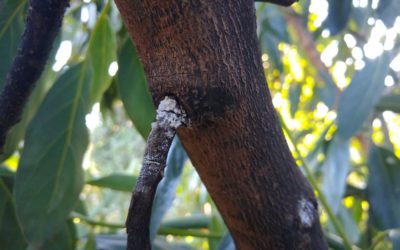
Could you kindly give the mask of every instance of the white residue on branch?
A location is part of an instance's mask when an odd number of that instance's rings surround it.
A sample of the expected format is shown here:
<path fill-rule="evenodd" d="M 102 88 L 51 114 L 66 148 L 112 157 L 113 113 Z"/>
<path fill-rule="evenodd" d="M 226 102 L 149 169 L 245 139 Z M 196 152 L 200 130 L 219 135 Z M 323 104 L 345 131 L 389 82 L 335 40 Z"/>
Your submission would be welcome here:
<path fill-rule="evenodd" d="M 298 208 L 298 215 L 299 215 L 302 226 L 307 227 L 311 227 L 316 219 L 317 213 L 317 212 L 314 206 L 311 202 L 304 198 L 303 198 L 299 201 Z"/>
<path fill-rule="evenodd" d="M 185 111 L 179 106 L 175 99 L 174 99 L 170 97 L 166 96 L 160 103 L 157 110 L 156 120 L 153 124 L 153 126 L 157 125 L 168 129 L 177 129 L 177 128 L 185 123 L 187 119 Z"/>

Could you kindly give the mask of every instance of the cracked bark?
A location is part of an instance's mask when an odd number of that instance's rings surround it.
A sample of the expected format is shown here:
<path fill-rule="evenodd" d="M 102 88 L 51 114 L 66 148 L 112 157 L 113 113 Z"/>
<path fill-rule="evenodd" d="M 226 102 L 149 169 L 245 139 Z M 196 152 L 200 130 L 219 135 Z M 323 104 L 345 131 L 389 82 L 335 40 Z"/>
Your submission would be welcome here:
<path fill-rule="evenodd" d="M 180 129 L 178 134 L 190 158 L 213 199 L 230 231 L 238 249 L 327 249 L 318 219 L 317 204 L 313 191 L 297 166 L 288 148 L 281 129 L 266 85 L 257 42 L 254 4 L 252 0 L 232 0 L 228 1 L 206 0 L 159 1 L 153 0 L 115 0 L 125 23 L 137 48 L 147 76 L 154 102 L 158 104 L 167 94 L 176 97 L 191 121 L 191 125 Z"/>

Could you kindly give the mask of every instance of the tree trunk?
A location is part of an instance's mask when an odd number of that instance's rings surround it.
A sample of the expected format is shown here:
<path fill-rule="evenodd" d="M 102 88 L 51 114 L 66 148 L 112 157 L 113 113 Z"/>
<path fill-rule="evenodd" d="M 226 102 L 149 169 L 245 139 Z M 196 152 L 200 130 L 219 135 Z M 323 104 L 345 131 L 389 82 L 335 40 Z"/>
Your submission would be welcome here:
<path fill-rule="evenodd" d="M 194 165 L 220 212 L 233 238 L 238 249 L 327 249 L 318 219 L 317 201 L 307 181 L 295 163 L 288 148 L 278 121 L 264 77 L 257 40 L 254 4 L 252 0 L 115 0 L 136 46 L 145 70 L 153 99 L 156 105 L 166 96 L 174 96 L 185 110 L 191 122 L 189 126 L 179 129 L 178 134 Z"/>

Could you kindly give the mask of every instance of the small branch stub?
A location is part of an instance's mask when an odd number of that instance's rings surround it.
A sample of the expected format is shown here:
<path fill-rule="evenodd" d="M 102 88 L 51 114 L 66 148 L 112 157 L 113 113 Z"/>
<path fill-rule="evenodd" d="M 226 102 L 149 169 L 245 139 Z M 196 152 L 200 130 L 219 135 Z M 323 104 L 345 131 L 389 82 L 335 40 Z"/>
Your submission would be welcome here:
<path fill-rule="evenodd" d="M 144 157 L 143 164 L 139 178 L 133 193 L 126 223 L 128 237 L 127 250 L 140 250 L 151 249 L 149 233 L 149 228 L 152 206 L 157 186 L 162 179 L 168 153 L 170 146 L 178 128 L 187 123 L 186 113 L 178 104 L 174 98 L 169 97 L 165 97 L 158 106 L 156 120 L 152 125 L 152 129 L 148 138 Z"/>

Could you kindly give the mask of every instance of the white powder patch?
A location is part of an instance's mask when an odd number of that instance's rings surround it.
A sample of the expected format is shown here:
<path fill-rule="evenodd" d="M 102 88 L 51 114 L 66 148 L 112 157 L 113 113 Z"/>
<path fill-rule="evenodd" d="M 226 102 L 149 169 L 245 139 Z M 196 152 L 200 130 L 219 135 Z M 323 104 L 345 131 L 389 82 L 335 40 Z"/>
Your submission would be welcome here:
<path fill-rule="evenodd" d="M 306 227 L 311 227 L 316 219 L 316 213 L 314 205 L 309 201 L 306 199 L 302 198 L 299 202 L 298 207 L 298 214 L 300 218 L 301 224 Z"/>
<path fill-rule="evenodd" d="M 184 123 L 185 123 L 186 118 L 186 114 L 184 111 L 178 104 L 174 99 L 167 96 L 160 103 L 157 110 L 157 114 L 156 119 L 157 123 L 161 126 L 164 126 L 168 128 L 172 128 L 176 129 Z"/>

